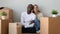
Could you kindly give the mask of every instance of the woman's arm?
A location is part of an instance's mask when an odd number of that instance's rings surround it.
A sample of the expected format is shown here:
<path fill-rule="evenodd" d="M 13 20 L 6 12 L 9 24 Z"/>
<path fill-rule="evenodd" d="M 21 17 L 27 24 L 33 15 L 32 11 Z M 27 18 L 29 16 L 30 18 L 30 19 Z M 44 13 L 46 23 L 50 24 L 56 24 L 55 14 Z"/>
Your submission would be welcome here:
<path fill-rule="evenodd" d="M 40 21 L 40 17 L 43 17 L 43 13 L 39 13 L 37 16 L 37 17 Z"/>

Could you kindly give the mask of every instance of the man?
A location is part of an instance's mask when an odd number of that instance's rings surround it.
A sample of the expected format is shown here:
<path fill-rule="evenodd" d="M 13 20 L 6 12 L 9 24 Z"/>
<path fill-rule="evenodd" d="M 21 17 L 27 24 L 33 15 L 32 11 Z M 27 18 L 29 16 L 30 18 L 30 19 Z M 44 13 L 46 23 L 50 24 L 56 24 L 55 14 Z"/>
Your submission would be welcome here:
<path fill-rule="evenodd" d="M 23 26 L 22 28 L 22 32 L 25 33 L 35 33 L 36 31 L 34 24 L 34 21 L 36 17 L 35 14 L 32 13 L 33 7 L 32 3 L 31 5 L 30 3 L 27 8 L 27 12 L 22 13 L 21 18 L 21 22 Z"/>

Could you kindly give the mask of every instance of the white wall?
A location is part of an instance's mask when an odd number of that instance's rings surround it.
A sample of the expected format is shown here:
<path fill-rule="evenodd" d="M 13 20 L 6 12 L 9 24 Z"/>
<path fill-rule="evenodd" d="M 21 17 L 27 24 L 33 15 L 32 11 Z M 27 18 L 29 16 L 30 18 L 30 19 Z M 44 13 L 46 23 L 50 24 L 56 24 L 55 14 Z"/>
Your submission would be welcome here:
<path fill-rule="evenodd" d="M 3 6 L 8 7 L 14 10 L 14 20 L 16 21 L 20 21 L 20 17 L 21 13 L 22 12 L 26 11 L 26 6 L 29 4 L 37 4 L 39 7 L 40 11 L 42 11 L 44 15 L 49 16 L 51 16 L 51 11 L 52 9 L 56 9 L 56 10 L 60 11 L 60 3 L 59 5 L 60 1 L 60 0 L 0 0 L 0 6 Z M 60 13 L 60 12 L 59 11 L 59 13 Z"/>

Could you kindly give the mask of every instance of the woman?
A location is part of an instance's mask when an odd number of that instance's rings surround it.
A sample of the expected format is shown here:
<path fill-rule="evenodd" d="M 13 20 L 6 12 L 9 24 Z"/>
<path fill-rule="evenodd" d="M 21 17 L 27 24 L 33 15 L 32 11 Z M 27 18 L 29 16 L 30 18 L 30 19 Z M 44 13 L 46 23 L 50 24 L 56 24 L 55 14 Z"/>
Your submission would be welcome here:
<path fill-rule="evenodd" d="M 43 17 L 43 15 L 39 10 L 38 5 L 35 4 L 34 7 L 34 11 L 32 12 L 36 15 L 36 19 L 34 20 L 35 22 L 36 28 L 36 32 L 39 33 L 40 31 L 40 17 Z"/>

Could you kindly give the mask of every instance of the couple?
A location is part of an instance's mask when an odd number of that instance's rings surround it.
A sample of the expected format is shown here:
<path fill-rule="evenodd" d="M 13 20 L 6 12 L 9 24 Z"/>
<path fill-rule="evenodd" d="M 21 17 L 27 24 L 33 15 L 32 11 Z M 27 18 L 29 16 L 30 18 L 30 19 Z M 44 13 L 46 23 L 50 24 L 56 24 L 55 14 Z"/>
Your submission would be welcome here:
<path fill-rule="evenodd" d="M 22 28 L 22 32 L 25 33 L 35 33 L 35 32 L 39 33 L 40 29 L 40 17 L 44 16 L 43 15 L 39 10 L 37 5 L 35 3 L 34 7 L 32 4 L 29 4 L 27 7 L 27 12 L 23 12 L 21 15 L 21 22 L 23 26 Z"/>

